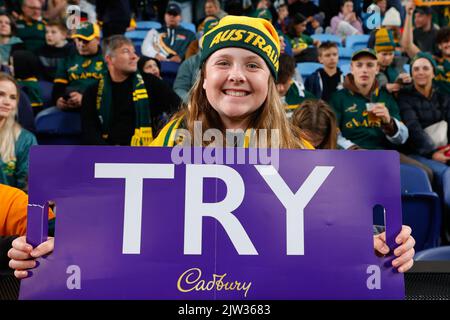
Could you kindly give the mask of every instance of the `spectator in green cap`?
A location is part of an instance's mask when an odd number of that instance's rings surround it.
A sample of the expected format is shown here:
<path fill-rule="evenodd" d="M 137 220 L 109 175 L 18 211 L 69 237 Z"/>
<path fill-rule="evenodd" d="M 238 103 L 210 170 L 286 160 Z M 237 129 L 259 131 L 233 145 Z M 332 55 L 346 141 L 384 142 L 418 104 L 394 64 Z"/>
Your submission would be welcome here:
<path fill-rule="evenodd" d="M 376 53 L 371 49 L 362 49 L 355 52 L 352 57 L 351 66 L 351 73 L 347 75 L 344 81 L 344 88 L 333 94 L 330 102 L 336 113 L 342 136 L 338 141 L 339 146 L 344 149 L 356 149 L 360 148 L 369 149 L 391 149 L 396 145 L 400 145 L 406 142 L 408 135 L 408 131 L 405 125 L 400 120 L 398 105 L 390 94 L 384 89 L 379 87 L 375 77 L 379 70 Z"/>
<path fill-rule="evenodd" d="M 81 107 L 82 96 L 84 91 L 87 87 L 101 79 L 102 73 L 104 69 L 104 60 L 99 46 L 100 36 L 100 30 L 98 25 L 87 22 L 82 22 L 76 31 L 72 36 L 76 45 L 76 51 L 58 64 L 57 71 L 55 76 L 53 94 L 53 99 L 57 107 L 62 110 L 71 109 L 76 109 Z"/>

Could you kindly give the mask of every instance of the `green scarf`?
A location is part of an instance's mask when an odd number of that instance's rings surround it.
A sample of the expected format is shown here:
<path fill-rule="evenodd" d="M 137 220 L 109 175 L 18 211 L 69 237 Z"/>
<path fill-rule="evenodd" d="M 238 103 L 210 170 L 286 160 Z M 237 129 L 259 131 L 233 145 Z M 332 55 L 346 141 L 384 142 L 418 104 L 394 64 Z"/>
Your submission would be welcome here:
<path fill-rule="evenodd" d="M 130 146 L 149 146 L 153 139 L 149 106 L 148 95 L 142 76 L 137 72 L 132 75 L 133 79 L 133 99 L 135 111 L 135 132 L 130 142 Z M 111 112 L 112 98 L 111 93 L 112 91 L 111 80 L 109 72 L 105 72 L 101 80 L 100 79 L 97 95 L 97 108 L 102 124 L 103 138 L 107 138 L 109 133 Z"/>

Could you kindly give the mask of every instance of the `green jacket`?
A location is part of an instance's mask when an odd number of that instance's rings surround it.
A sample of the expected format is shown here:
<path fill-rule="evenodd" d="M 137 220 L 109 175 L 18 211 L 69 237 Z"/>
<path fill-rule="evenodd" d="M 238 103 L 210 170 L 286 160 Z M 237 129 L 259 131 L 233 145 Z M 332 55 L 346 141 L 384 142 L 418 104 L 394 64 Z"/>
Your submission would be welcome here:
<path fill-rule="evenodd" d="M 23 19 L 19 19 L 16 23 L 17 30 L 16 35 L 18 37 L 23 41 L 25 46 L 27 50 L 34 52 L 41 48 L 46 44 L 45 37 L 45 22 L 41 21 L 37 21 L 27 22 Z"/>
<path fill-rule="evenodd" d="M 54 81 L 55 84 L 65 84 L 70 91 L 77 91 L 82 93 L 86 88 L 100 80 L 105 66 L 106 68 L 101 51 L 99 50 L 96 55 L 88 56 L 82 56 L 77 53 L 70 56 L 59 62 L 58 65 Z"/>
<path fill-rule="evenodd" d="M 11 161 L 5 164 L 0 157 L 0 183 L 5 184 L 21 189 L 26 189 L 27 185 L 28 172 L 29 164 L 29 152 L 32 145 L 37 145 L 37 141 L 34 135 L 30 132 L 22 128 L 19 136 L 15 144 L 15 148 L 16 160 Z"/>
<path fill-rule="evenodd" d="M 436 71 L 435 83 L 442 91 L 448 94 L 450 94 L 450 63 L 448 60 L 444 60 L 443 62 L 438 65 L 438 69 Z"/>
<path fill-rule="evenodd" d="M 371 93 L 369 98 L 363 96 L 358 92 L 352 81 L 352 77 L 347 76 L 344 83 L 344 88 L 334 93 L 331 98 L 330 103 L 336 113 L 338 125 L 344 138 L 361 147 L 367 149 L 394 149 L 394 145 L 404 144 L 408 137 L 408 131 L 405 125 L 400 122 L 399 107 L 394 99 L 384 88 L 380 89 L 376 85 Z M 397 130 L 393 136 L 388 136 L 382 129 L 381 120 L 373 121 L 369 121 L 366 106 L 370 102 L 375 103 L 379 102 L 384 103 L 395 123 Z M 341 147 L 347 148 L 341 144 Z"/>
<path fill-rule="evenodd" d="M 282 100 L 285 105 L 285 109 L 287 117 L 290 118 L 295 110 L 297 109 L 302 102 L 308 99 L 317 99 L 312 93 L 306 90 L 303 84 L 295 81 L 292 81 L 291 85 L 288 90 L 286 94 L 282 99 Z"/>

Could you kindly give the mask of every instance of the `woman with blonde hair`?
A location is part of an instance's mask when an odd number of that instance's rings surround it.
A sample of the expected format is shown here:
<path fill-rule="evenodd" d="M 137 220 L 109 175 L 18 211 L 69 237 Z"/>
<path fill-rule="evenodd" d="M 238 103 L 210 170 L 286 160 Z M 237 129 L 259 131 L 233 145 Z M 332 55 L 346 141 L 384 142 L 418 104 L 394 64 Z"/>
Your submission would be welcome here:
<path fill-rule="evenodd" d="M 28 160 L 30 147 L 37 144 L 35 136 L 31 133 L 20 126 L 15 119 L 18 111 L 19 89 L 18 85 L 12 77 L 4 73 L 0 73 L 0 183 L 6 184 L 23 190 L 27 190 L 28 164 Z"/>

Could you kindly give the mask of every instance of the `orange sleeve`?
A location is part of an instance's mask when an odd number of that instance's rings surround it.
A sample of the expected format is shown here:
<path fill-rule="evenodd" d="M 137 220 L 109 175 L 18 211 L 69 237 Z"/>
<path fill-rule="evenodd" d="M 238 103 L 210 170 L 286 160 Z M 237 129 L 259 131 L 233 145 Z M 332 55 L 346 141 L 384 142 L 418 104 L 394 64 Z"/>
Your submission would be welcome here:
<path fill-rule="evenodd" d="M 2 223 L 0 226 L 0 234 L 4 236 L 19 235 L 24 235 L 26 231 L 26 222 L 28 199 L 27 195 L 21 190 L 4 185 L 0 185 L 0 220 Z"/>
<path fill-rule="evenodd" d="M 25 235 L 26 231 L 27 218 L 28 196 L 21 190 L 15 188 L 0 184 L 0 236 Z M 49 219 L 55 218 L 53 211 L 49 209 Z"/>

